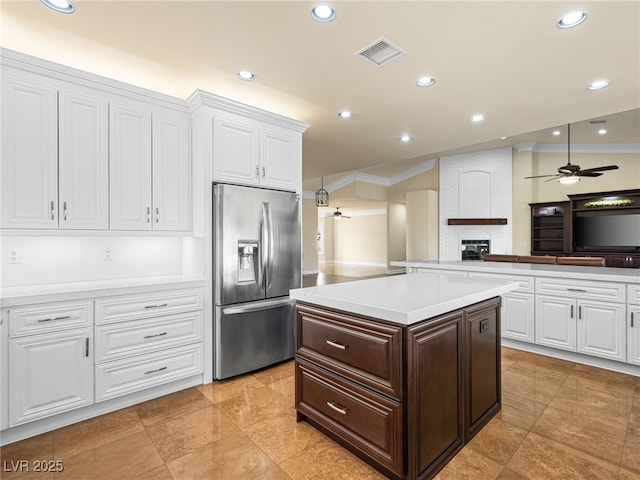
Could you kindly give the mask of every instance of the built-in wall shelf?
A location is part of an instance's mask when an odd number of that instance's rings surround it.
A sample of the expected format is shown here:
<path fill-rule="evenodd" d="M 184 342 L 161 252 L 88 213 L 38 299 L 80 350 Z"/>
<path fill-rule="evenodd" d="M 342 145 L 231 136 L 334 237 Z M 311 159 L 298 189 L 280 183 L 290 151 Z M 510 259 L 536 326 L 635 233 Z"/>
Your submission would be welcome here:
<path fill-rule="evenodd" d="M 448 225 L 507 225 L 507 218 L 448 218 Z"/>

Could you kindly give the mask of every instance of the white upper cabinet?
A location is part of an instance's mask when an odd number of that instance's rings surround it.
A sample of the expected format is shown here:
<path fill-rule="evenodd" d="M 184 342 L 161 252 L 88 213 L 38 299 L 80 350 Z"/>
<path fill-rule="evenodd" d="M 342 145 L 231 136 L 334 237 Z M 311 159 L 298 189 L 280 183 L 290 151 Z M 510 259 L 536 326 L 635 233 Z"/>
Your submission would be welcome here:
<path fill-rule="evenodd" d="M 106 100 L 78 93 L 60 91 L 59 99 L 59 227 L 67 229 L 109 229 L 108 179 L 109 164 L 108 151 L 108 104 Z"/>
<path fill-rule="evenodd" d="M 4 68 L 2 79 L 2 157 L 0 167 L 0 174 L 2 185 L 2 228 L 57 228 L 58 220 L 58 200 L 57 185 L 58 181 L 57 158 L 58 143 L 57 130 L 57 89 L 52 85 L 15 77 L 10 69 Z"/>
<path fill-rule="evenodd" d="M 218 117 L 213 119 L 213 155 L 214 159 L 213 166 L 213 173 L 215 181 L 249 184 L 259 184 L 259 139 L 258 128 L 238 121 Z"/>
<path fill-rule="evenodd" d="M 141 106 L 136 105 L 129 101 L 111 102 L 110 109 L 110 225 L 113 230 L 148 230 L 152 229 L 151 218 L 151 147 L 151 112 Z"/>
<path fill-rule="evenodd" d="M 190 115 L 171 111 L 156 111 L 153 115 L 153 181 L 152 185 L 153 199 L 153 225 L 155 230 L 171 230 L 184 231 L 190 228 L 191 163 L 190 158 Z"/>
<path fill-rule="evenodd" d="M 111 230 L 142 230 L 185 231 L 190 228 L 190 118 L 186 113 L 167 109 L 159 109 L 152 106 L 119 101 L 110 103 L 110 140 Z"/>
<path fill-rule="evenodd" d="M 301 192 L 302 184 L 302 135 L 309 125 L 282 116 L 198 90 L 187 100 L 194 115 L 194 126 L 199 135 L 194 135 L 194 150 L 197 162 L 206 163 L 212 162 L 213 181 L 265 187 L 288 191 Z"/>
<path fill-rule="evenodd" d="M 183 101 L 6 50 L 0 49 L 0 63 L 3 69 L 1 126 L 3 138 L 0 165 L 2 196 L 0 228 L 141 231 L 188 231 L 191 227 L 191 116 Z"/>

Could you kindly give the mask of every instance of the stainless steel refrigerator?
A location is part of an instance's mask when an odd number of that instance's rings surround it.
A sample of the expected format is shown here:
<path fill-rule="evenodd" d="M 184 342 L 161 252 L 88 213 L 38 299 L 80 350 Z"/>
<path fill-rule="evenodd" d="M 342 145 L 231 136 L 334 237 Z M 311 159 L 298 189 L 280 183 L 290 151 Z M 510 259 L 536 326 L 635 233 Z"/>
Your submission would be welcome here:
<path fill-rule="evenodd" d="M 226 184 L 213 183 L 213 213 L 214 331 L 214 373 L 216 379 L 223 379 L 267 366 L 294 357 L 293 315 L 293 304 L 289 298 L 289 289 L 301 287 L 301 250 L 300 199 L 295 193 Z"/>

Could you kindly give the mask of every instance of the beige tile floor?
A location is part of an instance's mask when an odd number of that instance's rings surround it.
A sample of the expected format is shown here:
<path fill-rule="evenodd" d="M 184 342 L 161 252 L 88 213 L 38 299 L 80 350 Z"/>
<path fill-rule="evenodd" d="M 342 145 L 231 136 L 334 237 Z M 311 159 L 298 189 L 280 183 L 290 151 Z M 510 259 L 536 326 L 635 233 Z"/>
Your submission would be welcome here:
<path fill-rule="evenodd" d="M 0 472 L 1 479 L 119 479 L 179 480 L 188 479 L 324 480 L 383 479 L 382 475 L 305 423 L 296 423 L 294 405 L 294 364 L 290 361 L 264 370 L 233 379 L 192 388 L 3 447 L 0 452 L 3 467 L 11 461 L 57 459 L 64 463 L 64 471 L 56 474 Z M 541 479 L 598 479 L 640 479 L 640 378 L 619 374 L 509 349 L 503 347 L 503 408 L 439 474 L 438 479 Z"/>

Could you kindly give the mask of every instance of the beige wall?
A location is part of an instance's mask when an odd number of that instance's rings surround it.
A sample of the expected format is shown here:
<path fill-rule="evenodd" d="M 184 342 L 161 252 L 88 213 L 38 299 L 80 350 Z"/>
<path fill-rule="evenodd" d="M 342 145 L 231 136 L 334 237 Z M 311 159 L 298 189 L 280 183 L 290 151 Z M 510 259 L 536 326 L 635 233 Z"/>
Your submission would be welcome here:
<path fill-rule="evenodd" d="M 315 207 L 315 199 L 302 199 L 302 238 L 303 260 L 303 271 L 309 273 L 314 272 L 318 270 L 317 231 L 318 227 L 318 207 Z"/>
<path fill-rule="evenodd" d="M 563 185 L 555 180 L 549 181 L 545 179 L 524 179 L 524 176 L 553 174 L 557 172 L 557 168 L 567 163 L 567 153 L 514 152 L 513 163 L 513 253 L 523 255 L 530 253 L 530 214 L 529 203 L 570 200 L 567 195 L 574 194 L 633 189 L 640 188 L 640 154 L 593 153 L 585 154 L 579 153 L 571 154 L 571 162 L 585 168 L 614 164 L 619 166 L 619 170 L 607 171 L 601 177 L 585 178 L 573 185 Z"/>
<path fill-rule="evenodd" d="M 361 264 L 378 265 L 387 266 L 387 214 L 380 215 L 369 215 L 357 216 L 347 219 L 333 220 L 333 261 L 337 263 L 346 262 L 353 262 Z M 331 218 L 325 221 L 330 222 Z"/>
<path fill-rule="evenodd" d="M 438 199 L 438 192 L 433 190 L 419 190 L 406 193 L 406 255 L 408 259 L 438 259 L 439 246 L 438 242 L 439 236 L 439 231 L 438 224 L 439 220 Z"/>
<path fill-rule="evenodd" d="M 397 202 L 389 202 L 388 206 L 387 231 L 387 262 L 388 262 L 407 259 L 406 248 L 406 204 Z M 387 270 L 393 270 L 399 267 L 392 267 L 387 263 Z"/>

